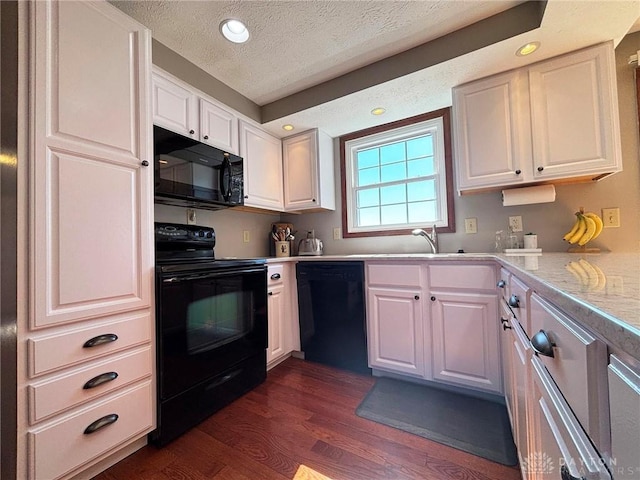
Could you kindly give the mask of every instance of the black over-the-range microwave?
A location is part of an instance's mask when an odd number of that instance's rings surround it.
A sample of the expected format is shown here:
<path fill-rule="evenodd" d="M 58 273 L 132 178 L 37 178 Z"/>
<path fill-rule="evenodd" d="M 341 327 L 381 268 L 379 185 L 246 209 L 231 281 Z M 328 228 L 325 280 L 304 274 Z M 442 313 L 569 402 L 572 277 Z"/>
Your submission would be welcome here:
<path fill-rule="evenodd" d="M 156 203 L 210 209 L 216 209 L 243 205 L 243 159 L 236 155 L 172 132 L 154 125 L 154 163 L 155 197 Z"/>

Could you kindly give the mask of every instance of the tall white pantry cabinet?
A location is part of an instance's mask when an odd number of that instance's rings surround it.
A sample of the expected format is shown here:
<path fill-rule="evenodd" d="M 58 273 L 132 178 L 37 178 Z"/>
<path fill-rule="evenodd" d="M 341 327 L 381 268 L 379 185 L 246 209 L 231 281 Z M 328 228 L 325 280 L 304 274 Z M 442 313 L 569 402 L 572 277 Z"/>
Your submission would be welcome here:
<path fill-rule="evenodd" d="M 150 113 L 151 32 L 106 2 L 37 1 L 22 10 L 29 16 L 28 66 L 28 231 L 28 309 L 18 325 L 18 478 L 39 479 L 69 478 L 95 466 L 114 453 L 141 443 L 155 424 L 155 390 L 152 377 L 154 361 L 152 199 L 153 166 Z"/>

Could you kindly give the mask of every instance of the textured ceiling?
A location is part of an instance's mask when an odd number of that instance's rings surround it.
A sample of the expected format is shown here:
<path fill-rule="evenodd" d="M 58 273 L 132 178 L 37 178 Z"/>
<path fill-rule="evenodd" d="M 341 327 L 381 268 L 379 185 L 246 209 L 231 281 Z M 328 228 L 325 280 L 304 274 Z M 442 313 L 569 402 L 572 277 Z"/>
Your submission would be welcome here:
<path fill-rule="evenodd" d="M 259 105 L 268 104 L 323 83 L 342 75 L 443 36 L 522 3 L 510 0 L 371 1 L 357 0 L 309 1 L 152 1 L 111 1 L 119 8 L 151 29 L 154 38 L 227 85 Z M 319 127 L 334 137 L 355 130 L 451 105 L 451 86 L 607 40 L 620 41 L 640 16 L 640 2 L 636 0 L 548 0 L 541 27 L 473 52 L 268 122 L 264 126 L 276 135 L 284 136 L 281 125 L 288 122 L 300 129 Z M 247 44 L 235 45 L 223 40 L 217 28 L 224 18 L 239 18 L 248 25 L 252 36 Z M 521 45 L 534 39 L 543 42 L 540 51 L 528 59 L 516 57 L 513 52 Z M 375 106 L 388 108 L 383 117 L 372 117 L 368 112 Z"/>

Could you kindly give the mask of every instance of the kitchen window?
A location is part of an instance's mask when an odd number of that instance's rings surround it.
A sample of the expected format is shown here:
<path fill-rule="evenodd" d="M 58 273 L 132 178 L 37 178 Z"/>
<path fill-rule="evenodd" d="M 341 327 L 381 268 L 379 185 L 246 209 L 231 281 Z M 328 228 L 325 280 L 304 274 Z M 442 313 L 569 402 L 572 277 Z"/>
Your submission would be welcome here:
<path fill-rule="evenodd" d="M 439 232 L 455 232 L 453 205 L 453 197 L 450 124 L 450 109 L 448 108 L 356 132 L 340 137 L 343 205 L 343 236 L 349 237 L 410 234 L 412 229 L 436 226 Z"/>

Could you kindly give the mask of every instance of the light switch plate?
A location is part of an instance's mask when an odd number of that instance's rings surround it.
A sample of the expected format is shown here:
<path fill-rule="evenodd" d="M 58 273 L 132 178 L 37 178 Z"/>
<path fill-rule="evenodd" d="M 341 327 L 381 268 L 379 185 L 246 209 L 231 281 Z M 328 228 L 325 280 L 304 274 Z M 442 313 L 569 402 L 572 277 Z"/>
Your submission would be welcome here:
<path fill-rule="evenodd" d="M 250 241 L 250 231 L 246 230 L 244 230 L 243 233 L 243 243 L 249 243 Z"/>
<path fill-rule="evenodd" d="M 465 221 L 465 233 L 469 234 L 473 234 L 477 233 L 477 218 L 466 218 Z"/>
<path fill-rule="evenodd" d="M 342 238 L 341 233 L 341 228 L 339 227 L 335 227 L 333 230 L 333 239 L 335 240 L 339 240 Z"/>
<path fill-rule="evenodd" d="M 620 208 L 602 208 L 602 215 L 603 225 L 605 228 L 610 227 L 620 227 Z"/>

